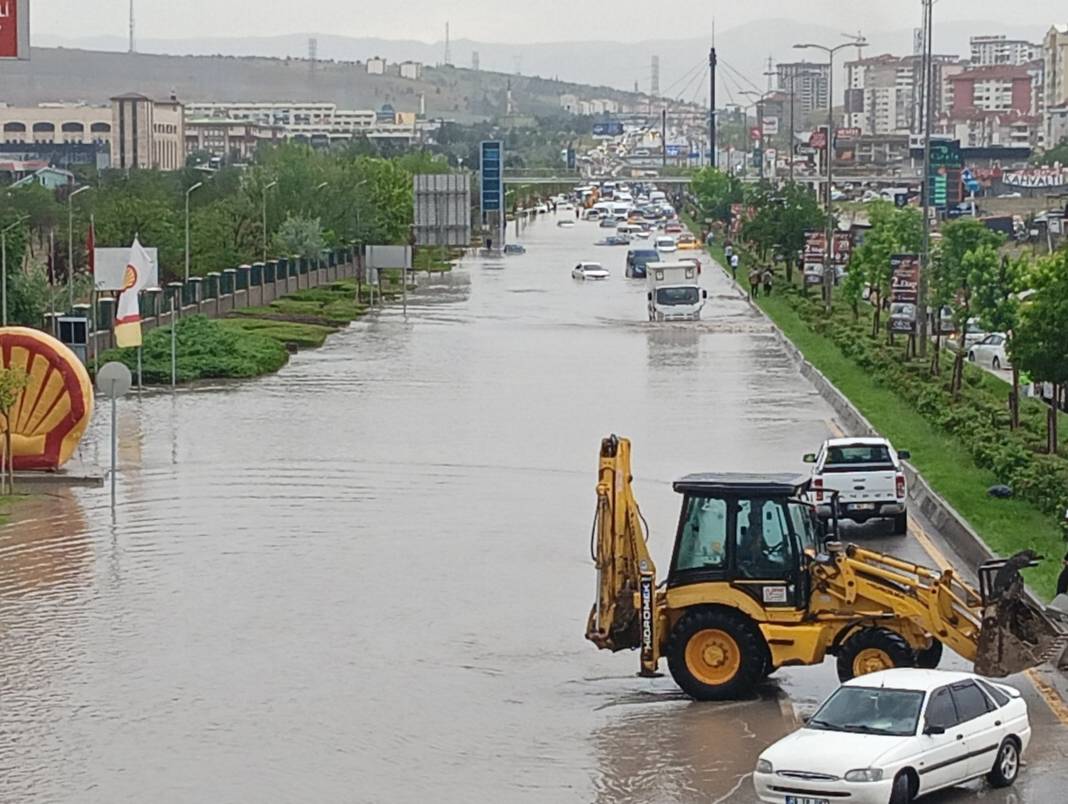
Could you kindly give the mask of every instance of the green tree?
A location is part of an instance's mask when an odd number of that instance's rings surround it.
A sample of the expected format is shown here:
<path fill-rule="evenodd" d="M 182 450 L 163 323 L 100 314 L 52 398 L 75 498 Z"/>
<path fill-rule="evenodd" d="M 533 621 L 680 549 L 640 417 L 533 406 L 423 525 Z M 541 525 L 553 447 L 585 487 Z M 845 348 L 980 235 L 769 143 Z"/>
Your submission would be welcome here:
<path fill-rule="evenodd" d="M 939 286 L 938 293 L 949 307 L 959 345 L 951 378 L 951 389 L 955 399 L 959 397 L 963 376 L 963 367 L 966 355 L 963 348 L 971 319 L 977 314 L 976 293 L 988 293 L 988 288 L 997 281 L 1000 263 L 998 249 L 1002 242 L 1002 236 L 974 219 L 962 219 L 946 224 L 942 231 L 942 238 L 934 256 L 935 267 L 930 278 Z"/>
<path fill-rule="evenodd" d="M 324 246 L 320 220 L 290 216 L 284 221 L 275 235 L 274 243 L 277 250 L 281 253 L 289 255 L 297 255 L 310 259 L 318 259 Z"/>
<path fill-rule="evenodd" d="M 1026 256 L 1013 260 L 1007 255 L 1003 255 L 1000 260 L 999 270 L 987 280 L 976 287 L 973 297 L 974 305 L 979 318 L 987 332 L 1003 332 L 1007 338 L 1006 350 L 1011 354 L 1014 335 L 1019 322 L 1020 303 L 1018 293 L 1024 289 L 1023 278 L 1027 273 L 1028 263 Z M 1010 394 L 1010 422 L 1013 429 L 1019 428 L 1019 369 L 1014 365 L 1012 371 L 1012 386 Z"/>
<path fill-rule="evenodd" d="M 756 210 L 755 215 L 745 223 L 742 231 L 745 238 L 756 244 L 764 257 L 770 249 L 782 253 L 786 266 L 787 280 L 792 282 L 792 271 L 799 252 L 805 245 L 807 231 L 823 227 L 825 218 L 814 194 L 805 186 L 792 182 L 787 182 L 779 187 L 763 182 L 754 187 L 747 196 L 746 202 Z"/>
<path fill-rule="evenodd" d="M 878 201 L 871 204 L 869 212 L 871 227 L 865 235 L 863 243 L 854 252 L 850 266 L 850 273 L 857 273 L 857 278 L 846 284 L 845 292 L 855 308 L 866 284 L 869 289 L 869 297 L 874 307 L 872 337 L 878 337 L 881 325 L 881 309 L 890 292 L 891 270 L 891 257 L 896 254 L 919 253 L 922 243 L 922 216 L 916 208 L 898 208 L 889 202 Z"/>
<path fill-rule="evenodd" d="M 1065 138 L 1055 146 L 1048 149 L 1043 152 L 1036 155 L 1032 158 L 1032 163 L 1040 165 L 1068 164 L 1068 138 Z"/>
<path fill-rule="evenodd" d="M 731 205 L 743 202 L 744 192 L 742 182 L 738 179 L 711 167 L 706 167 L 696 172 L 691 181 L 691 189 L 697 200 L 701 215 L 705 218 L 712 219 L 726 224 L 730 222 Z"/>
<path fill-rule="evenodd" d="M 1068 388 L 1068 250 L 1062 250 L 1056 254 L 1038 262 L 1028 275 L 1028 283 L 1034 291 L 1020 309 L 1018 322 L 1011 346 L 1012 361 L 1036 381 L 1053 384 L 1054 389 L 1054 404 L 1047 416 L 1047 448 L 1050 453 L 1057 453 L 1058 442 L 1056 400 L 1063 400 Z"/>
<path fill-rule="evenodd" d="M 0 462 L 0 493 L 14 494 L 14 477 L 11 414 L 30 378 L 22 368 L 0 367 L 0 413 L 3 417 L 4 433 L 4 444 L 2 458 Z"/>

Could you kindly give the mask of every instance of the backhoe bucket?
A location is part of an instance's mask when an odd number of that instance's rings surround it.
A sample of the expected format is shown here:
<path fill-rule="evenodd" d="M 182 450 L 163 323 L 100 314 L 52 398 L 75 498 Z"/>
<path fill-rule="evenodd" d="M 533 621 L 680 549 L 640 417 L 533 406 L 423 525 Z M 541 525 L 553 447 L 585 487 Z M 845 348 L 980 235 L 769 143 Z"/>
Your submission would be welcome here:
<path fill-rule="evenodd" d="M 1027 596 L 1019 569 L 1037 565 L 1038 561 L 1034 554 L 1022 553 L 1009 559 L 986 562 L 980 569 L 980 582 L 983 600 L 983 615 L 975 662 L 975 672 L 988 677 L 1005 677 L 1037 666 L 1048 661 L 1056 662 L 1068 646 L 1068 633 Z"/>

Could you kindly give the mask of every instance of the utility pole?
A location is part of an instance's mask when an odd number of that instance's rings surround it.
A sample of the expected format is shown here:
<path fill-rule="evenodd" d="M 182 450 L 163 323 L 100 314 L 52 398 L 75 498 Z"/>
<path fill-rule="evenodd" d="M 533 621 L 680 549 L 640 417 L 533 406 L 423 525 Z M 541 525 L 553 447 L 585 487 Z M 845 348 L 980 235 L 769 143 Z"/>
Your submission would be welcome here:
<path fill-rule="evenodd" d="M 713 45 L 709 52 L 710 84 L 709 123 L 709 163 L 713 168 L 717 167 L 718 157 L 716 150 L 716 87 L 717 67 L 718 63 L 716 49 Z"/>
<path fill-rule="evenodd" d="M 667 162 L 667 125 L 666 121 L 667 111 L 666 105 L 662 110 L 661 120 L 662 126 L 662 166 L 666 168 Z"/>
<path fill-rule="evenodd" d="M 927 355 L 928 323 L 927 298 L 928 270 L 930 263 L 930 236 L 931 232 L 930 215 L 931 202 L 930 193 L 930 181 L 931 145 L 934 89 L 933 84 L 933 0 L 923 0 L 924 16 L 923 90 L 924 144 L 923 185 L 922 189 L 923 211 L 923 252 L 921 261 L 917 292 L 917 313 L 919 320 L 919 336 L 918 353 L 921 358 Z"/>

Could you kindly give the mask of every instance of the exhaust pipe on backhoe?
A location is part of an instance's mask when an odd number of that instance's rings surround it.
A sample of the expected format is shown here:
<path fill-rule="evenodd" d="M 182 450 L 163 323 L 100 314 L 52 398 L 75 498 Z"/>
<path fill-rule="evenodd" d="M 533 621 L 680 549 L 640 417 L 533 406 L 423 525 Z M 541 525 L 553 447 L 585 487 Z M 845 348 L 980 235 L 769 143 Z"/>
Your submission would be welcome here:
<path fill-rule="evenodd" d="M 1026 549 L 1008 559 L 998 559 L 985 562 L 979 569 L 980 590 L 982 599 L 982 620 L 975 661 L 975 672 L 988 677 L 1005 677 L 1037 666 L 1045 662 L 1059 662 L 1068 647 L 1068 632 L 1031 598 L 1025 589 L 1020 570 L 1037 566 L 1042 557 Z"/>

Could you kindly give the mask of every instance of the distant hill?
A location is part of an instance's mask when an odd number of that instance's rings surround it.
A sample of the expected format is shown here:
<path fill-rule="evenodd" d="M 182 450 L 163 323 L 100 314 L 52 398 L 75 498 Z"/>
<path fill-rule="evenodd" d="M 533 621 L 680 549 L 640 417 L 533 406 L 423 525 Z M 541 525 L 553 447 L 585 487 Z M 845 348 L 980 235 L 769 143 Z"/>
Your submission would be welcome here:
<path fill-rule="evenodd" d="M 636 81 L 641 91 L 649 91 L 651 55 L 661 57 L 661 91 L 667 96 L 702 100 L 707 92 L 707 79 L 702 80 L 711 42 L 707 39 L 652 40 L 630 43 L 603 41 L 515 44 L 455 40 L 450 45 L 456 67 L 470 67 L 472 52 L 478 52 L 483 71 L 555 78 L 585 85 L 610 86 L 620 90 L 633 90 Z M 146 53 L 260 56 L 304 58 L 307 54 L 309 36 L 316 36 L 319 58 L 355 61 L 378 55 L 390 61 L 414 60 L 433 66 L 443 59 L 444 43 L 299 33 L 272 37 L 230 37 L 187 39 L 146 39 L 138 41 L 138 49 Z M 717 34 L 717 49 L 722 65 L 719 97 L 728 99 L 742 87 L 766 86 L 765 70 L 769 54 L 776 61 L 793 61 L 806 54 L 791 47 L 802 40 L 832 45 L 844 41 L 840 27 L 773 19 L 743 25 Z M 969 36 L 996 33 L 1039 41 L 1048 27 L 1042 24 L 1009 26 L 983 21 L 937 23 L 934 36 L 938 52 L 967 54 Z M 864 32 L 871 44 L 866 50 L 870 54 L 889 52 L 903 55 L 912 51 L 912 28 Z M 35 33 L 34 44 L 125 52 L 127 41 L 119 37 L 66 39 Z M 848 49 L 839 56 L 843 61 L 856 53 Z M 822 54 L 810 52 L 809 59 L 823 60 Z M 919 7 L 914 15 L 919 22 Z"/>
<path fill-rule="evenodd" d="M 583 98 L 610 98 L 625 102 L 634 100 L 634 95 L 606 87 L 593 87 L 559 81 L 448 67 L 424 69 L 421 80 L 402 79 L 397 75 L 369 75 L 364 64 L 296 59 L 223 56 L 185 56 L 33 47 L 30 61 L 5 62 L 2 100 L 14 104 L 30 104 L 45 101 L 83 101 L 100 104 L 117 94 L 132 91 L 163 98 L 174 92 L 180 99 L 206 101 L 333 101 L 344 108 L 377 109 L 388 102 L 398 111 L 419 112 L 421 98 L 425 100 L 427 116 L 469 122 L 504 113 L 507 88 L 511 85 L 516 112 L 525 115 L 543 115 L 560 111 L 559 95 L 567 93 Z"/>

